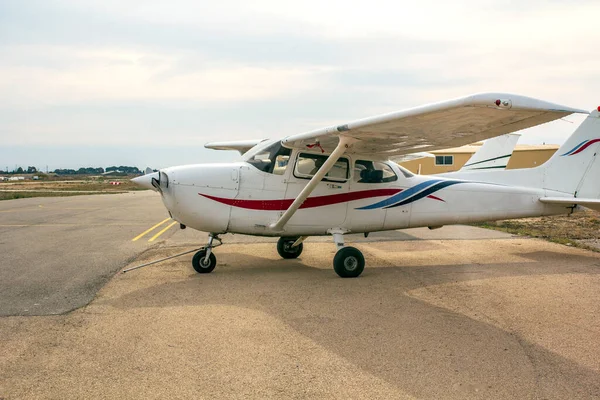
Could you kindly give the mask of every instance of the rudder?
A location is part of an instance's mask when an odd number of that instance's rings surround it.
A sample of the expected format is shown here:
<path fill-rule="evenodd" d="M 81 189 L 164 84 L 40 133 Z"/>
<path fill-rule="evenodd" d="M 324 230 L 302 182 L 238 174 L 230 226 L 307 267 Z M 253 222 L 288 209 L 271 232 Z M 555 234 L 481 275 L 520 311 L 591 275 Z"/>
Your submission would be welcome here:
<path fill-rule="evenodd" d="M 600 198 L 600 163 L 597 159 L 597 154 L 600 147 L 600 114 L 598 110 L 594 110 L 549 160 L 540 167 L 544 169 L 543 188 L 571 194 L 576 197 Z"/>

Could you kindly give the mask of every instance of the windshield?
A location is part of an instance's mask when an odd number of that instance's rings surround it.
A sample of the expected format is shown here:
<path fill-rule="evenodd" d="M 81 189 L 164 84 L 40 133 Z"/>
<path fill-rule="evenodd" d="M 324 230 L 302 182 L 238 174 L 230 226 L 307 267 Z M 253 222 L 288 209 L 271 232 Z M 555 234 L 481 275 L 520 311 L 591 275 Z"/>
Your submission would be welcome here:
<path fill-rule="evenodd" d="M 280 140 L 278 139 L 268 139 L 259 143 L 250 149 L 242 155 L 242 160 L 244 161 L 248 161 L 254 158 L 255 155 L 275 143 L 280 142 Z"/>
<path fill-rule="evenodd" d="M 278 175 L 283 175 L 288 165 L 291 152 L 291 150 L 282 146 L 280 140 L 275 141 L 265 142 L 266 146 L 257 147 L 256 149 L 248 151 L 244 156 L 245 161 L 261 171 Z"/>

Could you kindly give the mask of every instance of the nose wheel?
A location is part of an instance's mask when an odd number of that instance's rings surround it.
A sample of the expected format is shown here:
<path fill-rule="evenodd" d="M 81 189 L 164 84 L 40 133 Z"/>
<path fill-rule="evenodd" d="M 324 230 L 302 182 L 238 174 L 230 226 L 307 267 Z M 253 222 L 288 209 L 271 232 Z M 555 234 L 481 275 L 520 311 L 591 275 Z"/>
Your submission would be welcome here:
<path fill-rule="evenodd" d="M 216 256 L 211 252 L 207 257 L 207 250 L 204 249 L 197 252 L 193 257 L 192 261 L 192 265 L 195 271 L 199 273 L 209 273 L 213 271 L 216 266 Z"/>
<path fill-rule="evenodd" d="M 192 258 L 192 265 L 195 271 L 199 273 L 209 273 L 213 271 L 216 266 L 216 257 L 212 251 L 212 249 L 221 245 L 222 243 L 216 234 L 211 233 L 209 236 L 207 246 L 198 251 Z M 214 244 L 215 239 L 219 243 Z"/>

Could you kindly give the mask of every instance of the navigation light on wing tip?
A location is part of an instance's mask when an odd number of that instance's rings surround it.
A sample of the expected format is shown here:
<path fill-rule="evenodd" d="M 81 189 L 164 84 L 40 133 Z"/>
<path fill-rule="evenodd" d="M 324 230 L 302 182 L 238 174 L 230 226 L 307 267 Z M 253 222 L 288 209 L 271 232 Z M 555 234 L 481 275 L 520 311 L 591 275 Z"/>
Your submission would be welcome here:
<path fill-rule="evenodd" d="M 512 106 L 512 102 L 511 100 L 503 99 L 498 99 L 495 101 L 495 105 L 498 107 L 502 108 L 506 108 L 510 109 Z"/>

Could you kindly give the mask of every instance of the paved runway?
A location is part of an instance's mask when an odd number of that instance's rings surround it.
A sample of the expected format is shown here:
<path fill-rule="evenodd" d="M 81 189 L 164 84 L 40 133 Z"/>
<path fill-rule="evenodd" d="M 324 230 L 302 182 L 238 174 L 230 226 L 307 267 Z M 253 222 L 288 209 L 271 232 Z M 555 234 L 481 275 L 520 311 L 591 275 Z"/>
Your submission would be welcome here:
<path fill-rule="evenodd" d="M 131 241 L 134 237 L 158 221 L 164 220 L 168 215 L 154 192 L 134 192 L 126 194 L 39 198 L 0 201 L 0 210 L 0 315 L 42 315 L 63 313 L 87 304 L 112 275 L 135 256 L 149 247 L 147 240 Z"/>
<path fill-rule="evenodd" d="M 73 228 L 82 242 L 114 247 L 125 258 L 100 273 L 105 263 L 50 266 L 40 262 L 43 277 L 55 276 L 51 268 L 68 269 L 59 280 L 39 279 L 38 288 L 79 288 L 89 294 L 102 287 L 91 304 L 65 315 L 37 316 L 0 317 L 0 398 L 372 398 L 483 399 L 530 398 L 600 398 L 600 258 L 599 254 L 532 239 L 514 238 L 502 233 L 466 227 L 383 233 L 356 240 L 368 263 L 359 279 L 339 279 L 330 266 L 335 249 L 329 238 L 309 238 L 299 260 L 280 260 L 272 240 L 226 235 L 225 245 L 217 249 L 218 266 L 211 275 L 194 274 L 188 256 L 126 274 L 118 274 L 103 287 L 110 274 L 131 257 L 130 266 L 187 250 L 204 240 L 205 234 L 171 226 L 155 194 L 92 196 L 86 200 L 100 208 L 85 217 L 91 223 L 120 224 L 114 231 L 107 226 L 98 227 L 99 238 L 94 242 L 94 229 L 79 225 L 54 227 L 53 241 L 57 242 Z M 61 219 L 76 224 L 72 203 L 62 203 L 58 210 L 38 218 L 0 215 L 4 225 L 21 221 L 21 237 L 33 237 Z M 36 289 L 24 296 L 5 295 L 3 285 L 0 308 L 20 306 L 23 299 L 34 298 Z M 2 265 L 2 274 L 19 283 L 19 257 L 11 256 L 14 263 Z M 86 249 L 67 245 L 58 252 L 66 265 L 72 253 L 76 262 Z M 83 275 L 95 283 L 83 290 Z M 32 204 L 21 202 L 23 209 L 38 205 L 33 198 Z M 2 226 L 2 241 L 11 228 Z M 2 244 L 3 253 L 14 251 Z"/>

